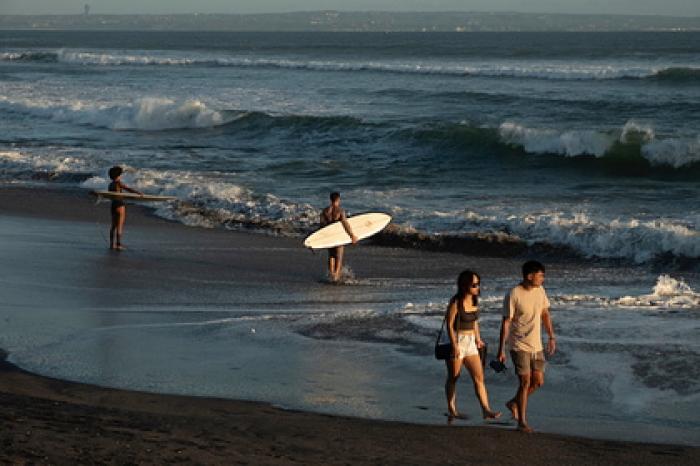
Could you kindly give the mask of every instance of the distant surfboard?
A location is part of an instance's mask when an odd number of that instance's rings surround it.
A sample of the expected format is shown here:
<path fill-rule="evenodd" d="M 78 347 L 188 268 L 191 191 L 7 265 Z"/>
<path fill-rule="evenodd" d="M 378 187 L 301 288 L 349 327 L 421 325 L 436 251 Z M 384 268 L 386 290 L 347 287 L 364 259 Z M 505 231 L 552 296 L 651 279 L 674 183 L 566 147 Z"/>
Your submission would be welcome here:
<path fill-rule="evenodd" d="M 335 247 L 348 244 L 352 242 L 344 227 L 339 220 L 318 230 L 307 237 L 304 241 L 304 246 L 313 249 L 323 249 Z M 367 213 L 347 218 L 347 220 L 352 231 L 358 240 L 367 238 L 379 232 L 386 227 L 391 220 L 391 216 L 381 213 Z"/>
<path fill-rule="evenodd" d="M 161 202 L 174 200 L 177 198 L 170 196 L 146 195 L 142 195 L 131 193 L 121 193 L 109 191 L 93 191 L 90 193 L 100 198 L 104 198 L 112 200 L 125 200 L 147 202 Z"/>

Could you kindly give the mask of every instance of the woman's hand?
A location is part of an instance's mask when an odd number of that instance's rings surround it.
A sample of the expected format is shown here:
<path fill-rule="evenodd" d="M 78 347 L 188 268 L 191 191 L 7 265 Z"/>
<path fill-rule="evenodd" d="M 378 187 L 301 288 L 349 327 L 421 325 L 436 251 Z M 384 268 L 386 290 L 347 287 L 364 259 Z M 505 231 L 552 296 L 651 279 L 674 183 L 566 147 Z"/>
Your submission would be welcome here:
<path fill-rule="evenodd" d="M 478 349 L 480 349 L 484 347 L 485 345 L 484 341 L 480 339 L 477 339 L 476 341 L 476 345 Z"/>

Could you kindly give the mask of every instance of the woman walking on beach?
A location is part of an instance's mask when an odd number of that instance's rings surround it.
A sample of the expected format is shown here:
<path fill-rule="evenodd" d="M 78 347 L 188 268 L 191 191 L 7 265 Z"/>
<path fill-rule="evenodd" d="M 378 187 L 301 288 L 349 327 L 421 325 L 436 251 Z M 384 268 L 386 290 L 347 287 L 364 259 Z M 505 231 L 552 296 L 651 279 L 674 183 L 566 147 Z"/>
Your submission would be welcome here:
<path fill-rule="evenodd" d="M 475 272 L 466 269 L 458 276 L 457 292 L 450 300 L 446 315 L 446 326 L 453 352 L 452 357 L 446 360 L 447 374 L 445 389 L 448 407 L 448 418 L 452 419 L 467 418 L 457 411 L 456 404 L 456 384 L 463 366 L 467 369 L 472 379 L 475 392 L 481 406 L 483 419 L 494 419 L 500 417 L 501 413 L 492 411 L 489 406 L 487 391 L 485 386 L 483 368 L 478 349 L 483 347 L 485 343 L 481 340 L 478 320 L 479 316 L 478 303 L 478 297 L 480 293 L 480 276 Z"/>

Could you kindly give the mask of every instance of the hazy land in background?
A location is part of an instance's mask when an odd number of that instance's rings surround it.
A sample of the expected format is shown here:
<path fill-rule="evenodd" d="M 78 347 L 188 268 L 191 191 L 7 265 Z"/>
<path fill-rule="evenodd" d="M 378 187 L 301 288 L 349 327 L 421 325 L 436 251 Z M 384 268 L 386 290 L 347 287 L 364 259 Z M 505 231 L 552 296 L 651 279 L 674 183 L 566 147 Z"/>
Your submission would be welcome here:
<path fill-rule="evenodd" d="M 481 31 L 592 31 L 700 31 L 700 17 L 683 17 L 636 15 L 594 15 L 515 13 L 455 12 L 362 12 L 312 11 L 304 12 L 261 14 L 179 14 L 147 15 L 105 15 L 93 14 L 71 15 L 0 15 L 0 29 L 59 29 L 92 30 L 177 30 L 242 31 L 373 31 L 377 32 L 420 31 L 456 31 L 460 32 Z"/>

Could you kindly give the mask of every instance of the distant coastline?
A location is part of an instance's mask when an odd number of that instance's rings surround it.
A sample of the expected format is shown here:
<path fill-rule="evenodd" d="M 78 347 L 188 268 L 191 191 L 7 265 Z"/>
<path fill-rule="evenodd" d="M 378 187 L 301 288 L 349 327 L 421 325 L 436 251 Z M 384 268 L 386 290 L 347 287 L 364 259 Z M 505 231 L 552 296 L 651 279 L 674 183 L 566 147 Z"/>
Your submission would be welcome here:
<path fill-rule="evenodd" d="M 684 17 L 636 15 L 604 15 L 462 12 L 362 12 L 312 11 L 302 12 L 259 14 L 215 14 L 119 15 L 83 14 L 73 15 L 0 15 L 0 29 L 67 30 L 92 30 L 225 31 L 352 32 L 560 32 L 689 31 L 700 31 L 700 17 Z"/>

